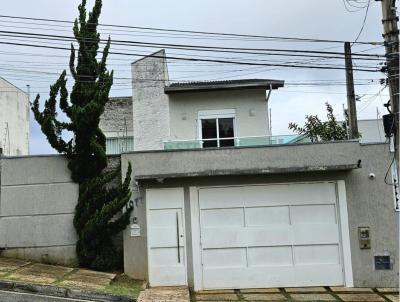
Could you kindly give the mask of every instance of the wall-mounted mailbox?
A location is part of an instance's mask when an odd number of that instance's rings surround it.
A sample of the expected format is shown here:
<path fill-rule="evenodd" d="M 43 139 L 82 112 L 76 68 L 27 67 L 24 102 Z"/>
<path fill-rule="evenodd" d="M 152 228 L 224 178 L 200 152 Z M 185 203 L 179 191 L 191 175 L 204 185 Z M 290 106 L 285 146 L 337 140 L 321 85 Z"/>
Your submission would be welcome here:
<path fill-rule="evenodd" d="M 371 249 L 371 244 L 370 231 L 369 227 L 359 227 L 358 229 L 359 245 L 360 249 Z"/>
<path fill-rule="evenodd" d="M 141 236 L 140 227 L 138 224 L 134 223 L 132 225 L 131 223 L 130 230 L 130 236 L 133 237 L 139 237 Z"/>

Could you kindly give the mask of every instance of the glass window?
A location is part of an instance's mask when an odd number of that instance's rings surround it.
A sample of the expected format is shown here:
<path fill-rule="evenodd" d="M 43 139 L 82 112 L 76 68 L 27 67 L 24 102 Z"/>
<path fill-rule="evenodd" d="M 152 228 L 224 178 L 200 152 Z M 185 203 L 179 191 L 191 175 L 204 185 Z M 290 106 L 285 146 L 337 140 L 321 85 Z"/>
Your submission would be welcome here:
<path fill-rule="evenodd" d="M 203 119 L 201 120 L 203 148 L 216 147 L 223 147 L 234 146 L 234 118 L 214 118 L 210 119 Z"/>

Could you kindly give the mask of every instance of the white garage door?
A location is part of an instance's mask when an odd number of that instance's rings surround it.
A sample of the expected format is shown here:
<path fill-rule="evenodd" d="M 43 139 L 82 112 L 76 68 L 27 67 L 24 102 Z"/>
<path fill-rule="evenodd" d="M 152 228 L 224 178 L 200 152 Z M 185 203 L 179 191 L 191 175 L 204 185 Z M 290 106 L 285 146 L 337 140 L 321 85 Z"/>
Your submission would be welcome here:
<path fill-rule="evenodd" d="M 312 184 L 295 184 L 209 188 L 199 189 L 200 227 L 201 236 L 202 278 L 204 289 L 221 288 L 242 288 L 343 285 L 344 283 L 335 183 L 314 183 Z"/>

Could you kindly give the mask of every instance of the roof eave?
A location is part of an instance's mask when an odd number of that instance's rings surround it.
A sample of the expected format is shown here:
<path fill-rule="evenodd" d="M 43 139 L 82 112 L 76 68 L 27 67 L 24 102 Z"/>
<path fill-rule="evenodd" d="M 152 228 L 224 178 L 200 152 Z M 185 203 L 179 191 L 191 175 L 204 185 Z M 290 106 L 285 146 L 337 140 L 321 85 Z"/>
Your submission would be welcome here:
<path fill-rule="evenodd" d="M 235 83 L 229 84 L 222 84 L 218 85 L 212 84 L 208 85 L 178 86 L 166 86 L 163 91 L 167 94 L 183 92 L 199 92 L 204 91 L 227 90 L 231 90 L 254 89 L 268 89 L 272 86 L 272 89 L 276 89 L 284 87 L 284 81 L 270 81 L 272 82 L 254 83 L 249 83 L 245 84 L 241 83 L 239 84 Z"/>

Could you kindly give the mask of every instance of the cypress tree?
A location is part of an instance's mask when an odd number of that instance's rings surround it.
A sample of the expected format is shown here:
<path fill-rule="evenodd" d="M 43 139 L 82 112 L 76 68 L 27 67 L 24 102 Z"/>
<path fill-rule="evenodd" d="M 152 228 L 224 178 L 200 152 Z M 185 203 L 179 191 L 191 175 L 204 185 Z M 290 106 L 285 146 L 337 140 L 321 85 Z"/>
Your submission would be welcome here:
<path fill-rule="evenodd" d="M 67 157 L 72 179 L 80 185 L 79 198 L 74 217 L 74 225 L 78 235 L 77 251 L 78 259 L 81 265 L 97 269 L 112 269 L 121 261 L 121 255 L 117 255 L 112 239 L 114 235 L 123 230 L 129 222 L 130 214 L 133 208 L 130 202 L 131 193 L 129 188 L 131 169 L 130 165 L 124 182 L 115 187 L 110 187 L 110 183 L 119 175 L 119 170 L 108 172 L 103 172 L 107 165 L 107 159 L 105 151 L 106 138 L 99 127 L 100 117 L 109 98 L 109 93 L 113 83 L 113 71 L 108 71 L 106 63 L 111 43 L 110 37 L 103 50 L 101 58 L 97 60 L 99 50 L 100 36 L 97 29 L 102 7 L 102 0 L 96 0 L 92 11 L 88 15 L 86 9 L 86 0 L 79 5 L 79 17 L 75 21 L 73 28 L 74 36 L 79 46 L 78 52 L 71 43 L 71 51 L 69 69 L 74 83 L 70 95 L 67 88 L 67 72 L 64 70 L 54 85 L 50 86 L 49 98 L 45 102 L 43 112 L 39 108 L 40 94 L 33 102 L 32 109 L 34 116 L 52 147 Z M 57 98 L 61 111 L 65 114 L 69 121 L 60 121 L 57 116 Z M 68 141 L 64 139 L 64 132 L 72 132 L 73 138 Z M 123 214 L 119 214 L 124 209 Z"/>

